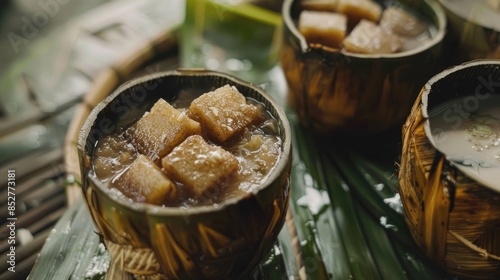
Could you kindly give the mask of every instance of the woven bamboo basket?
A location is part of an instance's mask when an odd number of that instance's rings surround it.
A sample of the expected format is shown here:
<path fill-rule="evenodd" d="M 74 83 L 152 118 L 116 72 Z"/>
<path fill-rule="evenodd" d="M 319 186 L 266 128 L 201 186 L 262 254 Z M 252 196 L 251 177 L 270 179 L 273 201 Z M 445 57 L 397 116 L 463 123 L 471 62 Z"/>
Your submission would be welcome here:
<path fill-rule="evenodd" d="M 405 218 L 413 237 L 430 259 L 454 275 L 468 279 L 500 279 L 500 160 L 497 165 L 475 165 L 473 161 L 460 161 L 448 152 L 442 152 L 443 147 L 432 132 L 435 128 L 430 120 L 430 112 L 452 98 L 462 98 L 471 104 L 475 101 L 487 103 L 500 96 L 500 61 L 490 61 L 485 60 L 471 62 L 448 69 L 432 78 L 421 91 L 403 128 L 403 145 L 399 175 L 399 187 L 405 213 Z M 493 142 L 486 152 L 500 153 L 500 144 Z M 496 107 L 496 112 L 500 111 L 500 107 Z M 495 137 L 500 137 L 499 130 Z"/>
<path fill-rule="evenodd" d="M 335 132 L 346 132 L 350 134 L 374 134 L 383 132 L 402 124 L 407 116 L 422 84 L 432 75 L 441 54 L 441 44 L 446 28 L 446 17 L 439 4 L 433 1 L 417 1 L 401 0 L 395 2 L 418 12 L 436 27 L 436 31 L 431 40 L 412 50 L 393 54 L 372 55 L 351 53 L 335 48 L 331 48 L 318 44 L 309 44 L 296 26 L 302 8 L 298 0 L 285 0 L 282 12 L 284 24 L 282 46 L 280 52 L 280 62 L 288 84 L 288 99 L 291 106 L 296 112 L 304 125 L 324 134 Z M 385 5 L 385 1 L 376 1 Z"/>
<path fill-rule="evenodd" d="M 80 161 L 83 194 L 92 217 L 110 253 L 112 262 L 119 264 L 124 271 L 149 279 L 237 279 L 248 276 L 258 264 L 274 243 L 284 223 L 288 207 L 291 161 L 291 133 L 289 124 L 284 112 L 262 89 L 225 74 L 198 69 L 194 70 L 183 70 L 159 72 L 132 80 L 122 85 L 93 109 L 82 127 L 78 142 L 78 153 Z M 149 204 L 130 203 L 126 200 L 120 199 L 101 181 L 95 176 L 91 162 L 96 144 L 102 137 L 112 132 L 109 127 L 103 127 L 103 122 L 112 123 L 114 127 L 125 126 L 138 119 L 161 98 L 170 101 L 175 101 L 181 91 L 194 89 L 198 92 L 206 92 L 227 84 L 237 87 L 241 94 L 260 102 L 277 122 L 278 134 L 282 142 L 282 151 L 275 167 L 257 189 L 240 199 L 232 198 L 217 205 L 199 206 L 190 208 L 160 207 Z M 125 112 L 116 108 L 127 108 Z M 127 101 L 136 100 L 132 104 Z"/>
<path fill-rule="evenodd" d="M 144 75 L 159 71 L 172 70 L 178 67 L 178 42 L 172 31 L 168 30 L 149 41 L 145 42 L 103 71 L 98 75 L 89 91 L 84 96 L 82 102 L 78 105 L 67 132 L 65 142 L 65 166 L 68 176 L 67 196 L 69 205 L 74 204 L 82 194 L 82 175 L 77 144 L 81 128 L 91 112 L 98 104 L 110 95 L 123 83 L 135 77 Z M 132 246 L 121 244 L 113 238 L 116 234 L 103 236 L 101 231 L 100 236 L 104 238 L 104 242 L 113 260 L 106 274 L 106 279 L 162 279 L 166 277 L 160 270 L 158 261 L 152 250 L 132 248 Z M 278 226 L 269 233 L 273 236 L 267 240 L 273 240 L 286 217 L 286 224 L 291 230 L 295 228 L 291 212 L 287 211 L 287 204 L 285 199 L 282 204 L 280 218 L 274 221 Z M 268 246 L 255 246 L 261 248 L 262 253 L 255 253 L 255 262 L 262 255 Z M 123 231 L 114 229 L 109 230 L 101 224 L 105 232 L 115 233 Z M 300 246 L 293 245 L 295 255 L 300 255 Z M 222 267 L 227 267 L 229 259 L 224 261 Z M 295 233 L 290 237 L 294 240 L 298 239 Z M 262 192 L 263 197 L 269 192 Z M 89 208 L 95 214 L 95 209 Z M 286 185 L 285 189 L 288 194 L 288 189 Z M 300 278 L 305 279 L 302 273 Z M 249 263 L 239 262 L 243 265 Z M 303 270 L 302 266 L 298 268 Z"/>

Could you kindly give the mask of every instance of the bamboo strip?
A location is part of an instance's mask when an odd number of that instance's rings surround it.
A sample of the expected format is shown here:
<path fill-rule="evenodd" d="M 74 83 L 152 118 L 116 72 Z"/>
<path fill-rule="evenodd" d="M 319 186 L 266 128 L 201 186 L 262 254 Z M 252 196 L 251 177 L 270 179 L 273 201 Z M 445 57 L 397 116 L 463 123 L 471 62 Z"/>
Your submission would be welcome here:
<path fill-rule="evenodd" d="M 499 260 L 500 262 L 500 257 L 495 255 L 491 254 L 486 250 L 477 246 L 462 236 L 455 232 L 450 230 L 449 232 L 456 238 L 465 245 L 471 249 L 475 251 L 480 255 L 486 259 L 490 258 L 495 260 Z"/>
<path fill-rule="evenodd" d="M 441 184 L 441 174 L 443 173 L 444 165 L 444 157 L 440 157 L 435 160 L 434 171 L 428 180 L 424 192 L 423 199 L 424 205 L 423 222 L 419 223 L 422 228 L 420 230 L 424 236 L 424 243 L 426 247 L 426 250 L 430 256 L 435 262 L 440 263 L 444 261 L 446 244 L 446 234 L 448 227 L 449 206 L 450 202 L 445 187 Z"/>

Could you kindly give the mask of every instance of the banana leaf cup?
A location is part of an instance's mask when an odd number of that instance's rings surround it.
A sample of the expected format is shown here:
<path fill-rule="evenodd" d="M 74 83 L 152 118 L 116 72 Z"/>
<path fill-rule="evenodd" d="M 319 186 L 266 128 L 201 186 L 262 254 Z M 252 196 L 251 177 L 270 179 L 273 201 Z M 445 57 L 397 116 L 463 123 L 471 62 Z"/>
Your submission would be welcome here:
<path fill-rule="evenodd" d="M 150 279 L 236 279 L 249 274 L 271 247 L 283 225 L 288 207 L 290 169 L 291 165 L 291 136 L 289 124 L 283 111 L 262 89 L 225 74 L 201 70 L 180 70 L 153 74 L 127 82 L 94 108 L 81 130 L 78 145 L 78 151 L 80 159 L 84 198 L 93 219 L 110 253 L 112 263 L 137 277 L 154 277 Z M 275 167 L 257 190 L 240 199 L 232 199 L 216 205 L 199 206 L 188 208 L 164 207 L 143 203 L 133 203 L 117 198 L 109 188 L 94 175 L 91 162 L 96 143 L 106 135 L 112 132 L 112 127 L 126 126 L 141 117 L 160 98 L 170 101 L 176 100 L 180 91 L 193 89 L 206 92 L 227 84 L 234 85 L 245 97 L 250 97 L 262 103 L 270 114 L 277 121 L 282 153 Z"/>
<path fill-rule="evenodd" d="M 441 43 L 445 33 L 446 17 L 440 5 L 433 1 L 399 1 L 398 3 L 415 11 L 433 26 L 430 40 L 414 49 L 399 53 L 370 55 L 347 52 L 341 49 L 326 47 L 319 44 L 309 44 L 296 26 L 301 10 L 300 1 L 292 0 L 285 0 L 282 11 L 284 24 L 280 57 L 280 63 L 288 83 L 288 98 L 291 105 L 298 114 L 301 122 L 319 132 L 327 134 L 340 131 L 352 134 L 373 134 L 380 133 L 403 123 L 423 83 L 434 74 L 441 52 Z"/>
<path fill-rule="evenodd" d="M 451 273 L 465 279 L 498 279 L 500 272 L 500 60 L 480 60 L 466 63 L 446 70 L 429 80 L 420 93 L 403 128 L 403 145 L 399 175 L 399 189 L 404 208 L 405 218 L 414 239 L 431 260 Z"/>

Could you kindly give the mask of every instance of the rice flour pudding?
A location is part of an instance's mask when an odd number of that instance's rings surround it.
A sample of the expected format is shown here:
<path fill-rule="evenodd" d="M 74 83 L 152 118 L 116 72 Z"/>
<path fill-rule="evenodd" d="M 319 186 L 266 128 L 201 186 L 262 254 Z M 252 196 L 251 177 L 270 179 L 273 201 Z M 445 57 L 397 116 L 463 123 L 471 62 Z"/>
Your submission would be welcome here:
<path fill-rule="evenodd" d="M 265 110 L 263 105 L 254 100 L 247 99 L 233 86 L 226 85 L 200 96 L 194 92 L 184 91 L 172 105 L 161 99 L 135 123 L 128 127 L 120 127 L 113 133 L 105 137 L 97 143 L 93 160 L 93 169 L 96 176 L 110 187 L 120 192 L 124 198 L 137 202 L 154 204 L 169 207 L 189 207 L 218 204 L 226 200 L 243 197 L 252 192 L 253 193 L 274 167 L 281 154 L 281 141 L 278 134 L 276 121 Z"/>
<path fill-rule="evenodd" d="M 420 16 L 406 7 L 391 4 L 385 8 L 377 2 L 370 0 L 302 0 L 301 4 L 304 9 L 299 16 L 298 25 L 299 30 L 310 45 L 320 44 L 329 48 L 340 49 L 346 52 L 364 54 L 389 54 L 408 51 L 413 49 L 430 40 L 432 26 Z"/>

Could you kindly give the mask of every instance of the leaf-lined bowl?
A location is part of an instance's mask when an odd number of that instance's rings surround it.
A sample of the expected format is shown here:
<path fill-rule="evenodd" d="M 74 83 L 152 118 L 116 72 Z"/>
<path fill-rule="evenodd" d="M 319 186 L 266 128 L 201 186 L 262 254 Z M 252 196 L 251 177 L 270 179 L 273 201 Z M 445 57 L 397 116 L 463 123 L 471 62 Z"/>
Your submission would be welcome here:
<path fill-rule="evenodd" d="M 130 81 L 120 87 L 116 91 L 94 108 L 82 128 L 78 143 L 78 151 L 80 160 L 84 197 L 92 217 L 102 236 L 111 255 L 112 262 L 120 262 L 123 270 L 139 276 L 167 277 L 169 279 L 235 279 L 249 273 L 259 262 L 263 256 L 271 247 L 283 225 L 288 207 L 291 145 L 290 127 L 283 111 L 262 89 L 225 74 L 201 70 L 180 70 L 153 74 Z M 282 141 L 282 154 L 275 167 L 257 190 L 241 199 L 228 200 L 218 205 L 192 207 L 187 209 L 171 207 L 159 207 L 154 205 L 128 202 L 124 200 L 117 199 L 113 192 L 92 173 L 91 159 L 97 142 L 119 125 L 125 126 L 138 119 L 160 98 L 170 101 L 175 100 L 181 90 L 194 89 L 206 92 L 227 84 L 236 86 L 241 93 L 262 103 L 273 118 L 277 120 L 279 135 Z"/>

